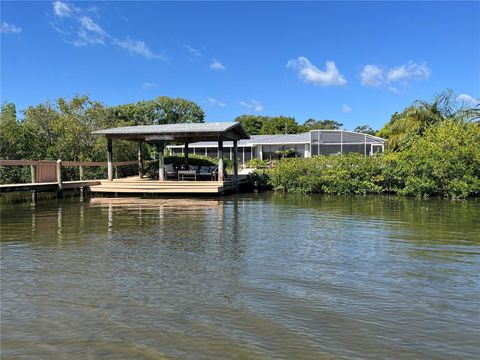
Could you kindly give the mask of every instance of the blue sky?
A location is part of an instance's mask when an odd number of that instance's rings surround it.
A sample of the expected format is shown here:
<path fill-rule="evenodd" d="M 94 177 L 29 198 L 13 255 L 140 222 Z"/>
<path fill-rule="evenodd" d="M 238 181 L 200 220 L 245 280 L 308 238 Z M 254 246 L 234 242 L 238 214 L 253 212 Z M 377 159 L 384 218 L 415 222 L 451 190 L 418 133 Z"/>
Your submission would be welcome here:
<path fill-rule="evenodd" d="M 240 114 L 283 115 L 294 116 L 300 124 L 309 118 L 339 120 L 347 130 L 364 123 L 380 129 L 394 111 L 400 111 L 416 99 L 429 99 L 444 88 L 451 88 L 466 101 L 480 98 L 480 2 L 321 2 L 291 3 L 287 2 L 187 3 L 137 2 L 1 2 L 1 101 L 13 101 L 19 109 L 61 97 L 84 94 L 110 105 L 146 100 L 162 95 L 187 98 L 196 102 L 206 111 L 206 121 L 230 121 Z"/>

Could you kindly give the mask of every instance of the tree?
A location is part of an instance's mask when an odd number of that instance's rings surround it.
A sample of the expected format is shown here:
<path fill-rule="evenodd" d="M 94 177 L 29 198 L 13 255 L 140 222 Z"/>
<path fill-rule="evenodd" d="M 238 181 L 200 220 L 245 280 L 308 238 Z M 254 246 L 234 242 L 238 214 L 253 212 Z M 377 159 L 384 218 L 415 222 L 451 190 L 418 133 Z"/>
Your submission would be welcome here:
<path fill-rule="evenodd" d="M 164 96 L 151 100 L 145 101 L 141 101 L 134 103 L 116 106 L 112 109 L 117 120 L 122 120 L 125 124 L 134 125 L 170 124 L 177 123 L 199 123 L 204 122 L 205 113 L 201 107 L 194 102 L 181 98 L 171 98 Z"/>
<path fill-rule="evenodd" d="M 480 107 L 468 107 L 468 104 L 458 102 L 454 93 L 450 89 L 434 96 L 433 101 L 429 102 L 421 100 L 416 101 L 402 112 L 393 114 L 390 121 L 378 132 L 378 136 L 389 139 L 388 145 L 389 149 L 395 151 L 402 150 L 408 148 L 417 137 L 422 136 L 428 128 L 445 120 L 453 120 L 463 122 L 467 122 L 480 119 Z"/>
<path fill-rule="evenodd" d="M 376 131 L 372 129 L 369 125 L 359 125 L 353 130 L 356 132 L 372 135 L 375 135 L 376 133 Z"/>
<path fill-rule="evenodd" d="M 246 132 L 251 135 L 257 135 L 261 133 L 261 130 L 264 122 L 265 116 L 249 115 L 244 114 L 235 118 L 234 121 L 240 123 Z"/>
<path fill-rule="evenodd" d="M 338 122 L 334 120 L 318 120 L 311 118 L 307 120 L 306 120 L 303 125 L 301 125 L 299 130 L 302 132 L 307 132 L 313 130 L 337 130 L 342 128 L 343 124 Z"/>
<path fill-rule="evenodd" d="M 264 135 L 273 134 L 294 134 L 298 132 L 298 124 L 294 117 L 280 116 L 273 116 L 247 115 L 242 115 L 233 120 L 241 123 L 247 133 L 252 135 L 256 135 L 260 134 Z"/>
<path fill-rule="evenodd" d="M 281 116 L 274 117 L 267 117 L 264 122 L 261 129 L 261 134 L 294 134 L 298 132 L 298 124 L 295 119 L 296 118 L 291 117 Z"/>
<path fill-rule="evenodd" d="M 20 124 L 17 123 L 16 114 L 16 106 L 12 103 L 5 103 L 1 105 L 0 124 L 0 159 L 16 159 L 17 156 L 22 156 L 21 145 L 23 145 L 21 139 L 22 138 L 21 134 L 22 130 Z"/>
<path fill-rule="evenodd" d="M 422 136 L 418 136 L 406 150 L 389 154 L 397 157 L 397 163 L 391 167 L 395 179 L 400 179 L 401 194 L 417 196 L 433 196 L 438 195 L 455 198 L 463 198 L 480 195 L 480 125 L 455 119 L 446 119 L 428 128 Z"/>

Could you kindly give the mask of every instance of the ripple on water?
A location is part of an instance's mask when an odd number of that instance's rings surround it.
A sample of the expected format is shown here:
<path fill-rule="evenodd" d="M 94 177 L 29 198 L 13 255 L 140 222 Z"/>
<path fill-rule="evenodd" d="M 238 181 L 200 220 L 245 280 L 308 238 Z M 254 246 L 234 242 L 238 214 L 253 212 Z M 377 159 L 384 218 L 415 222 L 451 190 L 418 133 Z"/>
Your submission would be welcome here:
<path fill-rule="evenodd" d="M 0 210 L 2 305 L 2 358 L 71 358 L 150 359 L 173 358 L 208 359 L 214 358 L 283 359 L 353 358 L 432 359 L 475 358 L 480 351 L 477 340 L 480 330 L 478 318 L 480 245 L 479 203 L 375 197 L 283 196 L 261 194 L 232 196 L 219 199 L 150 199 L 94 198 L 81 203 L 76 199 L 45 201 L 35 204 L 3 204 Z"/>

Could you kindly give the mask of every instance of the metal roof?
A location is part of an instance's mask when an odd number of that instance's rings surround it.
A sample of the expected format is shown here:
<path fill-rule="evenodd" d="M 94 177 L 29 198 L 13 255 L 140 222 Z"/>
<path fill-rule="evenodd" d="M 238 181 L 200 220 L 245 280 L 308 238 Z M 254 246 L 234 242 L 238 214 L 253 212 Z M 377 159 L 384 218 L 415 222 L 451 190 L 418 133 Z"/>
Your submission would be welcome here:
<path fill-rule="evenodd" d="M 310 133 L 302 133 L 300 134 L 291 134 L 269 135 L 250 135 L 250 139 L 243 139 L 238 141 L 238 146 L 251 146 L 259 144 L 269 145 L 270 144 L 274 145 L 277 144 L 306 144 L 310 143 Z M 213 141 L 204 141 L 200 142 L 189 143 L 189 147 L 213 147 L 218 146 L 218 143 Z M 227 141 L 222 144 L 226 147 L 233 147 L 233 143 Z M 171 145 L 168 147 L 182 147 L 185 145 Z"/>
<path fill-rule="evenodd" d="M 328 138 L 333 138 L 328 141 L 321 142 L 323 143 L 339 143 L 341 136 L 344 143 L 354 142 L 381 143 L 385 143 L 387 140 L 367 134 L 343 130 L 313 130 L 309 132 L 297 134 L 262 135 L 250 135 L 250 139 L 243 139 L 238 142 L 238 146 L 247 147 L 257 145 L 272 145 L 305 144 L 310 144 L 312 134 L 323 133 Z M 189 147 L 215 147 L 219 145 L 216 141 L 204 141 L 200 142 L 189 143 Z M 222 144 L 226 147 L 233 147 L 233 143 L 227 141 Z M 184 145 L 168 145 L 172 148 L 179 148 L 184 147 Z M 338 139 L 334 140 L 334 136 L 338 136 Z M 353 137 L 351 140 L 348 136 Z"/>
<path fill-rule="evenodd" d="M 254 143 L 269 144 L 293 144 L 310 143 L 310 134 L 308 131 L 307 133 L 293 134 L 268 135 L 252 135 L 251 138 Z"/>
<path fill-rule="evenodd" d="M 226 139 L 236 140 L 243 139 L 249 139 L 249 135 L 244 130 L 240 123 L 234 122 L 208 122 L 204 123 L 182 123 L 174 124 L 152 125 L 127 126 L 94 131 L 93 134 L 102 135 L 112 138 L 121 138 L 129 140 L 143 140 L 146 136 L 163 135 L 170 135 L 174 136 L 175 140 L 210 140 L 210 138 L 219 137 Z"/>

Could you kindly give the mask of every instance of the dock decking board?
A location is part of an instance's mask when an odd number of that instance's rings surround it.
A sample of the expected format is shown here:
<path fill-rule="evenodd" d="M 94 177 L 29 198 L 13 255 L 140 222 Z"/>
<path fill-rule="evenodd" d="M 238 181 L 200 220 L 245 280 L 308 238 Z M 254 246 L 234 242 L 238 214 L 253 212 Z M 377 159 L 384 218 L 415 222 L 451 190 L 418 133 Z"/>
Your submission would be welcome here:
<path fill-rule="evenodd" d="M 237 184 L 232 181 L 162 181 L 147 179 L 132 178 L 128 179 L 122 179 L 111 181 L 101 181 L 101 185 L 91 186 L 91 193 L 113 194 L 117 193 L 128 194 L 223 194 L 224 192 L 233 190 L 237 188 Z"/>

